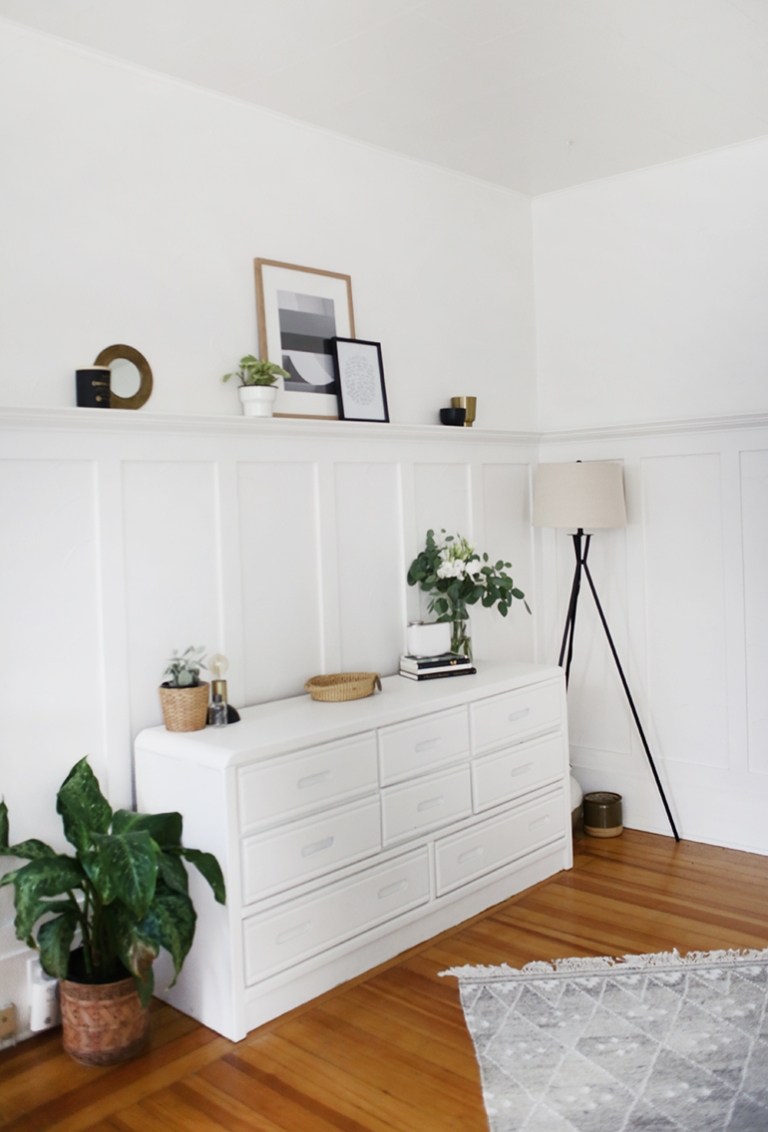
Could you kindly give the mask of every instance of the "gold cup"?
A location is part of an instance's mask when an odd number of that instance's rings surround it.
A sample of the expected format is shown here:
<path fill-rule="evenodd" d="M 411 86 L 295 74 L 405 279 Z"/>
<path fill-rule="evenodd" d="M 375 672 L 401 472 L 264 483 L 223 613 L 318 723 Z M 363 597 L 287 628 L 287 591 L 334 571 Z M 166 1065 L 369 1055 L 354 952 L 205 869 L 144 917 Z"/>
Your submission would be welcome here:
<path fill-rule="evenodd" d="M 466 411 L 466 416 L 464 424 L 465 427 L 472 427 L 476 417 L 476 397 L 472 396 L 451 397 L 451 405 L 455 408 L 464 408 Z"/>

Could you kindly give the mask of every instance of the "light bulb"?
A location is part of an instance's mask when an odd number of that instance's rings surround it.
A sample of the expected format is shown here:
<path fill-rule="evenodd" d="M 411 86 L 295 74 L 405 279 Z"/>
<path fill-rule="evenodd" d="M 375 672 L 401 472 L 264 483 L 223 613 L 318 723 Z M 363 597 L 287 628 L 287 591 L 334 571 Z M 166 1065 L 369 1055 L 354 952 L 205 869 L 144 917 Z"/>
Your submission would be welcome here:
<path fill-rule="evenodd" d="M 223 654 L 217 653 L 212 656 L 208 663 L 208 667 L 214 679 L 223 679 L 228 669 L 229 664 L 228 660 Z"/>

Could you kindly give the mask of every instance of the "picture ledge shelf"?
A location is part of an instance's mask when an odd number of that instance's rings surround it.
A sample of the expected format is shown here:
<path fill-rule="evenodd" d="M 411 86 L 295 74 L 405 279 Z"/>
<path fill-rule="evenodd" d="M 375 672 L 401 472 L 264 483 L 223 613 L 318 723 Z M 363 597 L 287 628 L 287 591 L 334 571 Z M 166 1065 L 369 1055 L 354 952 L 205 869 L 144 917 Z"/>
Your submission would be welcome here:
<path fill-rule="evenodd" d="M 761 413 L 652 421 L 632 425 L 628 424 L 546 432 L 485 429 L 474 425 L 472 429 L 450 428 L 437 424 L 374 423 L 300 418 L 255 418 L 233 415 L 172 414 L 52 406 L 48 407 L 0 407 L 0 429 L 44 429 L 98 433 L 145 433 L 231 435 L 241 436 L 248 433 L 264 437 L 290 437 L 410 441 L 416 440 L 436 443 L 457 442 L 469 444 L 510 443 L 522 445 L 552 444 L 621 439 L 648 436 L 765 429 L 768 425 L 768 413 Z"/>

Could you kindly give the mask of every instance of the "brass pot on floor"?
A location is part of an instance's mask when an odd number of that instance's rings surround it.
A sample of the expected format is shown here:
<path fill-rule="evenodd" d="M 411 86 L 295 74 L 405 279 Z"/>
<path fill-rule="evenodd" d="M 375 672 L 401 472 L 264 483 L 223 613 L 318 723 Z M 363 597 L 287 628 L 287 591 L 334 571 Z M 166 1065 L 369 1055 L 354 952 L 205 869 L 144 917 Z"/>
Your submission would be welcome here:
<path fill-rule="evenodd" d="M 92 984 L 61 980 L 59 985 L 64 1049 L 75 1061 L 88 1066 L 103 1066 L 116 1064 L 138 1056 L 147 1048 L 149 1040 L 149 1011 L 141 1006 L 133 977 L 128 977 L 109 984 Z"/>

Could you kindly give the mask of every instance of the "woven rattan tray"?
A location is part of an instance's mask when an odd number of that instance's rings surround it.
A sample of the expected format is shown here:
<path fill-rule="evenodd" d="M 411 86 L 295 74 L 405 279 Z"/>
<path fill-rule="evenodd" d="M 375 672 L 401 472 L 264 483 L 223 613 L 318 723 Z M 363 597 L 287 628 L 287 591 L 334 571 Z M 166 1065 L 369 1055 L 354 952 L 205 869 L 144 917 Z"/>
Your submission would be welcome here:
<path fill-rule="evenodd" d="M 368 697 L 372 695 L 376 686 L 381 692 L 381 682 L 378 674 L 369 672 L 357 672 L 355 673 L 342 673 L 316 676 L 307 681 L 304 688 L 314 700 L 329 702 L 339 702 Z"/>

